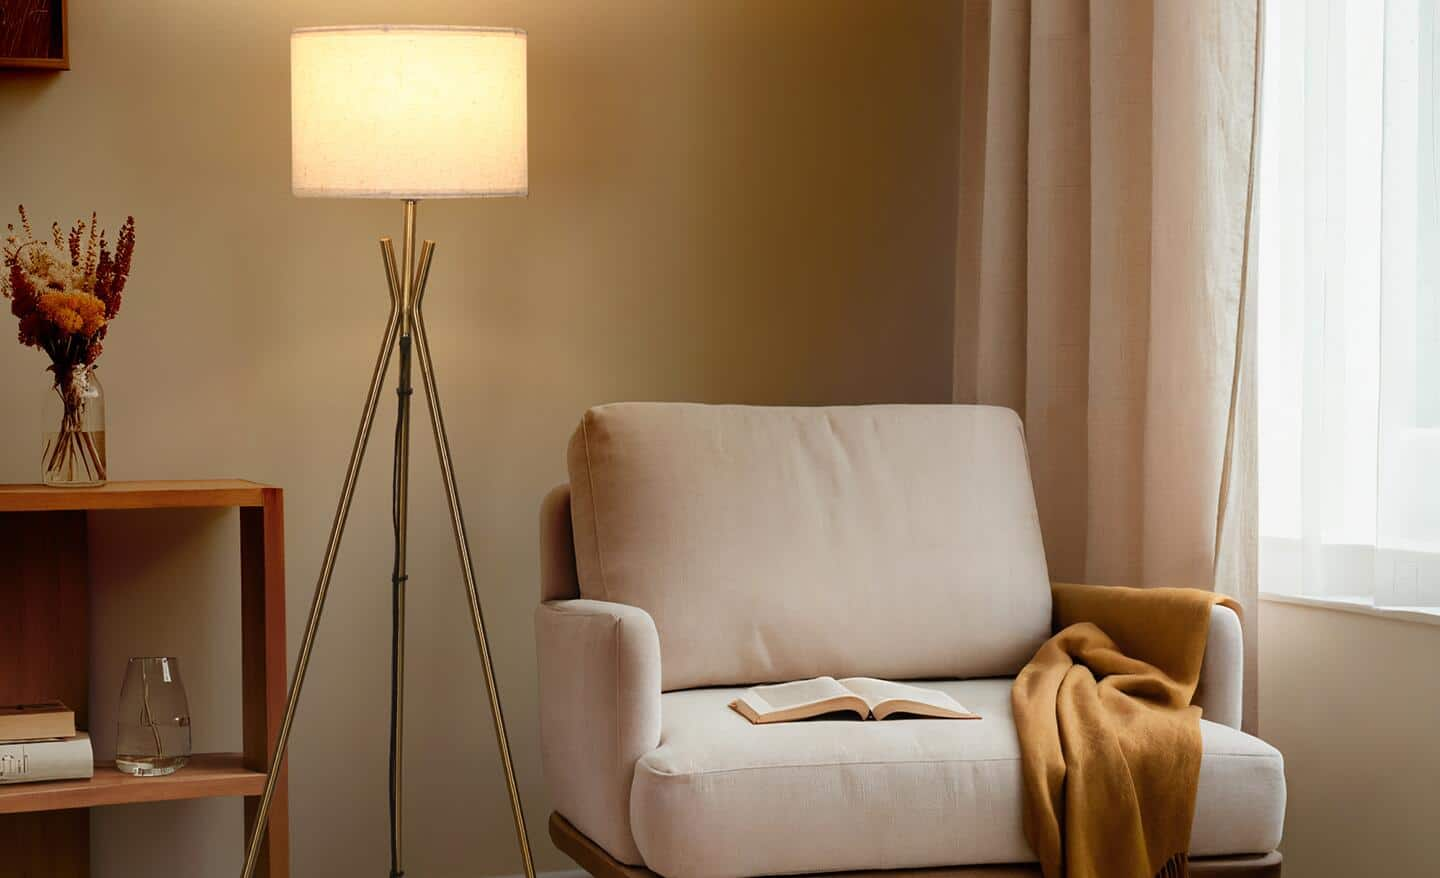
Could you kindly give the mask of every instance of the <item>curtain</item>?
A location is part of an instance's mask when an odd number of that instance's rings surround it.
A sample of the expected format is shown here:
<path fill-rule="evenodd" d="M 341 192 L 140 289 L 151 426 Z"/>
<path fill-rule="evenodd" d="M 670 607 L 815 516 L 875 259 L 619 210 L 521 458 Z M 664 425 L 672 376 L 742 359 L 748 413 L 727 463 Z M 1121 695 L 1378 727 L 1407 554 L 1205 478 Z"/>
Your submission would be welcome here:
<path fill-rule="evenodd" d="M 1094 0 L 967 0 L 962 17 L 960 155 L 953 399 L 1003 405 L 1019 411 L 1025 421 L 1041 521 L 1053 579 L 1107 584 L 1187 586 L 1219 590 L 1238 599 L 1247 613 L 1247 723 L 1254 726 L 1257 526 L 1253 296 L 1249 295 L 1259 28 L 1258 0 Z"/>
<path fill-rule="evenodd" d="M 1440 606 L 1440 246 L 1440 144 L 1437 140 L 1437 8 L 1431 0 L 1394 0 L 1365 4 L 1333 0 L 1272 0 L 1268 14 L 1263 112 L 1267 133 L 1260 164 L 1262 203 L 1259 230 L 1261 505 L 1261 586 L 1268 591 L 1397 607 Z"/>

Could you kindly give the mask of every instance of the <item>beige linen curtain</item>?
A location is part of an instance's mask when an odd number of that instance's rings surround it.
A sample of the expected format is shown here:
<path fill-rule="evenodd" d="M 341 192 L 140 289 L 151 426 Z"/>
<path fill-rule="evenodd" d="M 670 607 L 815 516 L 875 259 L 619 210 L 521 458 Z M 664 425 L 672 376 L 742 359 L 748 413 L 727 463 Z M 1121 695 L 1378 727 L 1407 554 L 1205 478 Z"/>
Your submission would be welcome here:
<path fill-rule="evenodd" d="M 1120 585 L 1185 586 L 1217 590 L 1237 599 L 1247 612 L 1246 724 L 1254 726 L 1257 498 L 1251 247 L 1259 0 L 965 0 L 960 68 L 961 122 L 953 396 L 956 401 L 1001 404 L 1018 410 L 1025 420 L 1051 576 L 1060 580 Z"/>

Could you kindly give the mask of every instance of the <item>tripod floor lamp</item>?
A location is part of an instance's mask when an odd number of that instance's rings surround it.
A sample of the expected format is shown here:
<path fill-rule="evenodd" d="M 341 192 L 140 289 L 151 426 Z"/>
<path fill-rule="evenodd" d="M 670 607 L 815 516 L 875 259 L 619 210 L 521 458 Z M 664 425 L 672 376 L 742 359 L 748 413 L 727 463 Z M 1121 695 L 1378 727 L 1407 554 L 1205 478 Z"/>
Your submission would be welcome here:
<path fill-rule="evenodd" d="M 525 872 L 531 878 L 534 871 L 500 703 L 421 306 L 434 248 L 429 239 L 415 252 L 417 202 L 429 198 L 518 196 L 527 194 L 526 33 L 520 30 L 470 27 L 364 26 L 299 29 L 291 37 L 292 121 L 292 185 L 296 196 L 397 199 L 403 202 L 404 234 L 399 266 L 389 236 L 379 239 L 392 304 L 329 536 L 265 786 L 246 851 L 243 878 L 254 876 L 279 771 L 284 759 L 358 477 L 393 352 L 399 353 L 393 476 L 394 561 L 391 573 L 393 621 L 389 792 L 391 877 L 404 875 L 402 834 L 406 559 L 413 357 L 423 384 Z"/>

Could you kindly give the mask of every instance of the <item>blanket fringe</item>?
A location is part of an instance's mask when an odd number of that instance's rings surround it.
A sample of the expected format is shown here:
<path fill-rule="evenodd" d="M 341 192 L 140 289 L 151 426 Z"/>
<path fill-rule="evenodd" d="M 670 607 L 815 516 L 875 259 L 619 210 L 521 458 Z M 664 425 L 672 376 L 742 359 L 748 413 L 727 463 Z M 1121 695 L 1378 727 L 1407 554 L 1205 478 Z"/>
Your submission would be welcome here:
<path fill-rule="evenodd" d="M 1189 874 L 1188 865 L 1188 853 L 1179 853 L 1167 860 L 1156 874 L 1155 878 L 1188 878 Z"/>

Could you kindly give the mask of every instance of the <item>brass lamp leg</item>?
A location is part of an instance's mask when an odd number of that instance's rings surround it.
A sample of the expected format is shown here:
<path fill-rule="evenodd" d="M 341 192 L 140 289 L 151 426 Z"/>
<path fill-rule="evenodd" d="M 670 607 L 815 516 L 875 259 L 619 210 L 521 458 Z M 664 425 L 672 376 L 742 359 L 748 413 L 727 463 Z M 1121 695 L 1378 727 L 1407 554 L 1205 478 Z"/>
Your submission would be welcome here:
<path fill-rule="evenodd" d="M 416 275 L 413 328 L 418 365 L 424 387 L 440 465 L 444 481 L 450 515 L 470 607 L 471 618 L 479 652 L 497 740 L 526 878 L 536 878 L 508 741 L 508 736 L 494 673 L 472 559 L 468 543 L 453 465 L 421 308 L 421 302 L 435 242 L 425 241 Z"/>
<path fill-rule="evenodd" d="M 279 775 L 288 750 L 289 739 L 340 545 L 380 397 L 381 390 L 400 327 L 402 310 L 399 298 L 392 294 L 390 311 L 380 352 L 375 364 L 360 423 L 344 479 L 342 491 L 330 532 L 288 696 L 265 786 L 252 827 L 243 870 L 243 878 L 252 878 L 259 860 L 260 849 Z M 383 246 L 389 239 L 382 239 Z"/>

